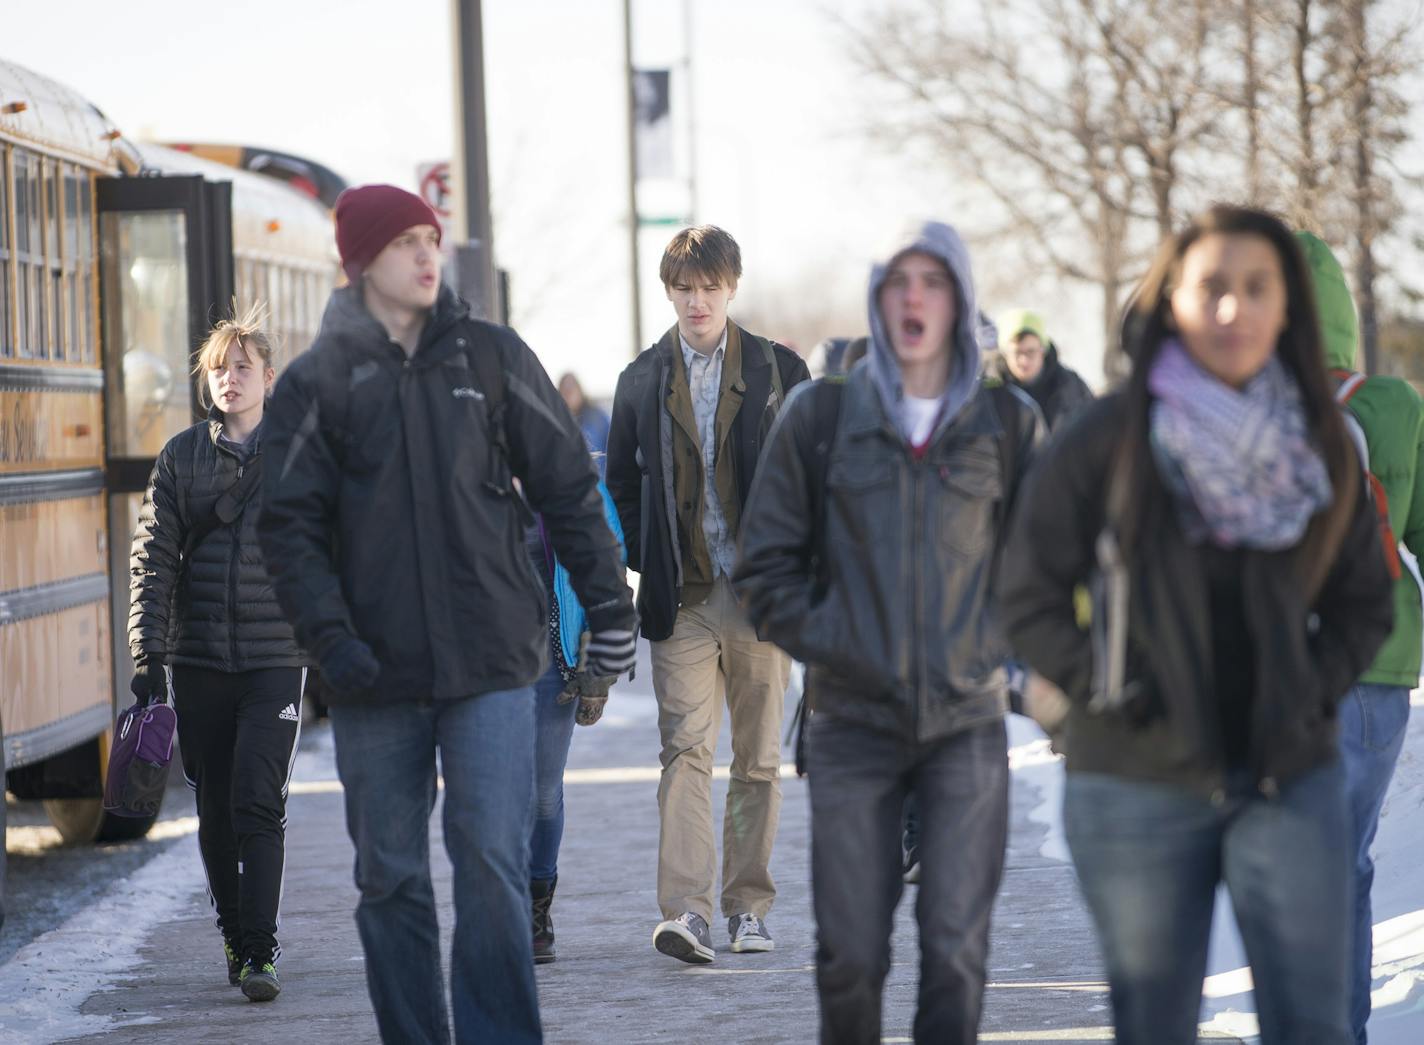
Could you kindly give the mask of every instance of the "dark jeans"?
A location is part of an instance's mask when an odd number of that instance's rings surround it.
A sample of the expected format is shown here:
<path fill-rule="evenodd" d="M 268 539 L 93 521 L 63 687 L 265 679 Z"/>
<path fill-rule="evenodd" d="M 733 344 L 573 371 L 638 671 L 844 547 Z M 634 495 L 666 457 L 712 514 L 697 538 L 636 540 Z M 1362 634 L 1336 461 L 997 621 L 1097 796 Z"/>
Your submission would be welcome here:
<path fill-rule="evenodd" d="M 1332 1045 L 1351 1041 L 1347 1016 L 1351 854 L 1341 764 L 1333 762 L 1286 783 L 1274 799 L 1263 798 L 1247 781 L 1230 788 L 1220 803 L 1182 788 L 1099 774 L 1069 772 L 1065 792 L 1065 832 L 1085 898 L 1095 920 L 1109 978 L 1117 1042 L 1123 1045 L 1195 1045 L 1217 885 L 1226 882 L 1253 975 L 1256 1006 L 1263 1045 Z"/>
<path fill-rule="evenodd" d="M 913 793 L 918 806 L 921 877 L 916 903 L 921 955 L 919 997 L 913 1032 L 916 1042 L 949 1045 L 975 1042 L 982 1008 L 991 910 L 1003 871 L 1008 817 L 1008 771 L 1005 727 L 1001 719 L 926 745 L 819 714 L 811 720 L 808 748 L 812 825 L 812 881 L 818 940 L 817 967 L 822 1043 L 878 1043 L 881 1039 L 882 988 L 890 967 L 894 911 L 902 894 L 901 831 L 905 799 Z"/>
<path fill-rule="evenodd" d="M 179 665 L 171 670 L 184 776 L 195 794 L 199 822 L 198 841 L 219 928 L 241 957 L 274 962 L 280 953 L 277 937 L 285 855 L 285 804 L 300 728 L 304 668 L 267 668 L 237 674 Z"/>
<path fill-rule="evenodd" d="M 436 752 L 446 788 L 443 809 L 444 842 L 452 863 L 455 917 L 450 978 L 456 1042 L 536 1043 L 542 1040 L 533 966 L 528 868 L 533 801 L 534 704 L 533 690 L 524 688 L 431 704 L 338 705 L 330 708 L 340 777 L 344 787 L 348 829 L 356 849 L 355 880 L 361 894 L 356 919 L 365 954 L 368 986 L 382 1040 L 403 1045 L 445 1045 L 450 1039 L 430 864 L 429 821 L 437 793 Z"/>
<path fill-rule="evenodd" d="M 1374 865 L 1370 853 L 1383 803 L 1404 741 L 1410 709 L 1408 688 L 1359 683 L 1349 691 L 1339 706 L 1340 747 L 1352 828 L 1349 850 L 1354 862 L 1355 880 L 1350 1015 L 1355 1042 L 1364 1045 L 1371 1008 L 1372 964 L 1372 908 L 1370 895 L 1374 876 Z"/>
<path fill-rule="evenodd" d="M 557 877 L 557 862 L 564 826 L 564 804 L 563 779 L 574 729 L 577 699 L 560 705 L 558 698 L 565 688 L 557 664 L 551 664 L 550 668 L 535 684 L 535 772 L 534 815 L 530 851 L 529 878 L 536 880 L 547 880 Z"/>

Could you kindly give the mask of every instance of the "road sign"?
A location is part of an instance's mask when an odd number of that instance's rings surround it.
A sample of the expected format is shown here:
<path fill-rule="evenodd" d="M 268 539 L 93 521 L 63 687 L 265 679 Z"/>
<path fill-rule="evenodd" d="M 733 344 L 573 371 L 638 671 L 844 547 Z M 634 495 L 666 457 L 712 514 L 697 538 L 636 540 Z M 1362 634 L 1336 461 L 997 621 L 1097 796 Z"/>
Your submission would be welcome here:
<path fill-rule="evenodd" d="M 450 177 L 450 164 L 447 160 L 420 164 L 417 167 L 418 193 L 431 207 L 436 213 L 440 220 L 442 240 L 448 241 L 451 234 L 452 208 L 452 189 Z"/>

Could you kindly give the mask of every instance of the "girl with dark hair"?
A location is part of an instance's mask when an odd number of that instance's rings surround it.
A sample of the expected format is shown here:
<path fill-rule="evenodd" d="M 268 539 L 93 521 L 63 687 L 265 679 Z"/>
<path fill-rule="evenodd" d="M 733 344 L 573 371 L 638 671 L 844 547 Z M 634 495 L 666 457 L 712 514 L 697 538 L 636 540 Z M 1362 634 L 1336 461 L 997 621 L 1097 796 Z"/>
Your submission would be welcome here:
<path fill-rule="evenodd" d="M 1195 1043 L 1216 887 L 1227 885 L 1250 963 L 1262 1038 L 1265 1043 L 1352 1041 L 1346 1007 L 1350 915 L 1348 821 L 1336 744 L 1335 707 L 1391 630 L 1391 585 L 1357 457 L 1326 379 L 1309 272 L 1289 229 L 1260 211 L 1218 205 L 1165 243 L 1134 301 L 1123 339 L 1135 366 L 1126 388 L 1087 407 L 1048 450 L 1019 506 L 1000 580 L 1001 618 L 1017 654 L 1069 697 L 1064 829 L 1106 959 L 1118 1042 Z M 1080 585 L 1092 592 L 1091 621 L 1081 628 L 1073 601 Z"/>

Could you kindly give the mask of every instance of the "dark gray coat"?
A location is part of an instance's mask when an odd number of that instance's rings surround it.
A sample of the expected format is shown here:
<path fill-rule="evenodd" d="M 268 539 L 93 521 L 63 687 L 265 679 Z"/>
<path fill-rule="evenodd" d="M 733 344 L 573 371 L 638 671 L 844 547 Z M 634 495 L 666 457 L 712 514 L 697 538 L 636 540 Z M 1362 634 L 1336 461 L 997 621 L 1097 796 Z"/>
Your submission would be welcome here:
<path fill-rule="evenodd" d="M 1037 412 L 1024 400 L 1016 413 L 1018 457 L 1006 471 L 998 451 L 1005 430 L 987 389 L 978 386 L 951 422 L 932 439 L 923 459 L 917 461 L 887 413 L 869 368 L 862 364 L 849 375 L 826 471 L 823 582 L 813 577 L 807 565 L 813 550 L 817 475 L 807 473 L 814 437 L 813 384 L 791 396 L 771 435 L 744 517 L 736 584 L 754 623 L 775 643 L 807 665 L 817 711 L 927 743 L 1002 716 L 1007 697 L 1003 664 L 1009 651 L 991 613 L 991 588 L 1005 507 L 1031 462 L 1038 438 Z"/>
<path fill-rule="evenodd" d="M 179 560 L 189 530 L 210 515 L 215 501 L 238 480 L 242 465 L 235 453 L 218 442 L 223 416 L 214 409 L 208 419 L 171 438 L 158 456 L 140 512 L 131 554 L 130 650 L 136 662 L 156 654 L 172 662 L 228 672 L 304 665 L 305 659 L 279 606 L 258 545 L 256 526 L 261 504 L 261 489 L 253 492 L 236 524 L 214 528 L 193 550 L 185 570 Z M 252 451 L 254 459 L 262 453 L 260 429 Z"/>
<path fill-rule="evenodd" d="M 370 646 L 381 667 L 377 683 L 365 693 L 332 693 L 334 702 L 451 700 L 530 685 L 548 663 L 547 602 L 524 548 L 524 523 L 509 490 L 511 469 L 533 508 L 542 514 L 554 551 L 567 569 L 594 631 L 635 628 L 635 616 L 616 540 L 605 521 L 598 477 L 581 433 L 532 351 L 508 328 L 472 319 L 465 305 L 445 288 L 410 358 L 366 310 L 356 288 L 341 288 L 330 299 L 316 343 L 288 366 L 273 395 L 265 430 L 264 508 L 259 530 L 278 594 L 302 641 L 318 658 L 342 639 L 355 635 Z M 476 353 L 495 353 L 504 384 L 506 458 L 493 450 L 487 397 L 471 361 Z"/>

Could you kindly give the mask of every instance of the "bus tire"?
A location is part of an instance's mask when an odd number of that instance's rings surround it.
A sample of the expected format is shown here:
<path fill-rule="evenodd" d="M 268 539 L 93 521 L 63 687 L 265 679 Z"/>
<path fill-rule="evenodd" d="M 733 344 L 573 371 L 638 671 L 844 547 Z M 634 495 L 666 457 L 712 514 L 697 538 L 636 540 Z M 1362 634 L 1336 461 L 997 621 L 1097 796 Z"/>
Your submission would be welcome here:
<path fill-rule="evenodd" d="M 66 845 L 79 845 L 132 841 L 144 837 L 156 822 L 158 814 L 146 817 L 121 817 L 105 811 L 100 798 L 77 798 L 73 799 L 48 799 L 43 802 L 44 809 L 52 824 L 59 832 Z"/>
<path fill-rule="evenodd" d="M 0 839 L 5 838 L 7 815 L 5 795 L 6 790 L 5 786 L 6 776 L 4 769 L 4 743 L 3 722 L 0 720 Z M 6 855 L 4 846 L 0 844 L 0 928 L 2 928 L 5 920 L 6 896 Z"/>

